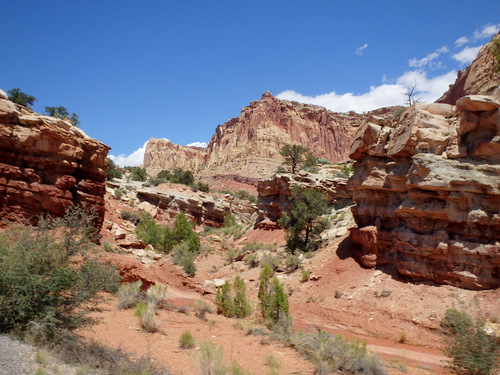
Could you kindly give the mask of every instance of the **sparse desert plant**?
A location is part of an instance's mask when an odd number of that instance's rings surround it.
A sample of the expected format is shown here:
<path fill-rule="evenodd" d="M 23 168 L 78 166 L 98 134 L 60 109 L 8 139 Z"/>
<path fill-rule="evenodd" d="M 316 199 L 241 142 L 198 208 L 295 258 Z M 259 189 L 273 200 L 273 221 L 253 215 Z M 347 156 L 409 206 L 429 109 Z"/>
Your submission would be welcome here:
<path fill-rule="evenodd" d="M 321 331 L 310 334 L 300 333 L 292 335 L 290 339 L 296 349 L 315 365 L 316 369 L 316 374 L 323 375 L 339 372 L 338 373 L 372 375 L 383 375 L 387 374 L 387 370 L 381 361 L 375 356 L 366 350 L 366 343 L 358 341 L 347 341 L 341 335 L 334 336 L 327 332 Z"/>
<path fill-rule="evenodd" d="M 213 308 L 209 305 L 203 301 L 199 300 L 194 301 L 195 316 L 201 319 L 206 321 L 207 320 L 206 315 L 208 313 L 212 314 L 213 312 Z"/>
<path fill-rule="evenodd" d="M 182 333 L 179 340 L 179 346 L 184 349 L 191 349 L 195 347 L 195 340 L 193 336 L 190 331 L 186 331 Z"/>
<path fill-rule="evenodd" d="M 227 373 L 227 369 L 222 360 L 223 352 L 223 348 L 219 347 L 214 344 L 210 342 L 205 341 L 200 344 L 198 355 L 198 366 L 200 375 L 223 375 Z"/>
<path fill-rule="evenodd" d="M 497 373 L 494 371 L 500 368 L 500 343 L 495 335 L 488 335 L 484 327 L 485 323 L 485 319 L 479 315 L 474 318 L 465 312 L 454 309 L 447 309 L 441 322 L 441 326 L 445 332 L 444 340 L 445 348 L 444 352 L 451 359 L 447 364 L 452 373 L 459 375 L 487 375 Z"/>
<path fill-rule="evenodd" d="M 237 225 L 236 219 L 234 215 L 231 213 L 230 213 L 224 217 L 224 224 L 223 224 L 225 228 L 233 227 L 233 226 Z"/>
<path fill-rule="evenodd" d="M 301 280 L 299 281 L 304 282 L 309 281 L 310 275 L 310 271 L 308 269 L 304 268 L 301 271 Z"/>
<path fill-rule="evenodd" d="M 114 190 L 114 195 L 117 200 L 120 200 L 123 195 L 123 191 L 121 189 L 117 188 L 115 189 Z"/>
<path fill-rule="evenodd" d="M 118 299 L 118 309 L 125 309 L 130 308 L 134 306 L 142 300 L 141 292 L 142 280 L 138 280 L 132 283 L 125 283 L 121 284 L 118 290 L 116 295 Z"/>
<path fill-rule="evenodd" d="M 293 254 L 288 254 L 286 260 L 286 265 L 289 271 L 292 271 L 297 270 L 300 264 L 300 259 L 297 255 Z"/>
<path fill-rule="evenodd" d="M 131 222 L 135 225 L 139 224 L 140 220 L 140 218 L 138 214 L 132 211 L 127 210 L 123 210 L 122 212 L 121 210 L 121 215 L 122 219 L 127 220 Z"/>
<path fill-rule="evenodd" d="M 281 363 L 279 359 L 273 355 L 272 354 L 268 354 L 265 359 L 265 362 L 269 369 L 268 375 L 279 375 L 281 367 Z"/>
<path fill-rule="evenodd" d="M 157 284 L 151 285 L 148 289 L 146 293 L 146 301 L 155 305 L 156 306 L 158 306 L 163 299 L 165 298 L 167 290 L 167 286 L 163 284 Z"/>
<path fill-rule="evenodd" d="M 254 268 L 258 266 L 259 264 L 259 259 L 258 255 L 254 253 L 251 253 L 244 256 L 243 261 L 249 268 Z"/>
<path fill-rule="evenodd" d="M 271 269 L 275 269 L 280 265 L 280 261 L 278 257 L 272 254 L 272 253 L 267 252 L 265 253 L 264 253 L 259 261 L 260 268 L 261 267 L 265 267 L 267 264 Z"/>
<path fill-rule="evenodd" d="M 406 334 L 407 333 L 403 331 L 399 334 L 397 342 L 401 344 L 405 344 L 408 343 L 408 339 Z"/>
<path fill-rule="evenodd" d="M 156 307 L 154 304 L 143 301 L 138 303 L 137 303 L 134 309 L 134 314 L 139 317 L 142 328 L 148 332 L 153 333 L 158 331 L 161 322 L 156 315 Z"/>

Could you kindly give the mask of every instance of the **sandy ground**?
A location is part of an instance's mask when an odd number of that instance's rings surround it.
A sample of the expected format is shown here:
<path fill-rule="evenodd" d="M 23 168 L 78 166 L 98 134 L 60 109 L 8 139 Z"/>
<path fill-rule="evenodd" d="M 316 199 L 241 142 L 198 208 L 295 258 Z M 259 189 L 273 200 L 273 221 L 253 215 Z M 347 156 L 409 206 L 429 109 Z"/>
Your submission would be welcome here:
<path fill-rule="evenodd" d="M 311 271 L 311 280 L 301 283 L 301 270 L 278 275 L 286 286 L 295 330 L 313 331 L 321 329 L 350 338 L 366 341 L 368 349 L 384 360 L 391 374 L 444 374 L 442 344 L 439 332 L 439 322 L 447 308 L 461 306 L 473 312 L 478 309 L 488 317 L 500 316 L 500 290 L 484 291 L 472 291 L 446 286 L 408 282 L 397 277 L 391 269 L 363 269 L 350 255 L 338 250 L 344 237 L 333 241 L 304 262 L 303 267 Z M 145 278 L 168 285 L 166 302 L 169 307 L 160 310 L 158 316 L 163 322 L 158 333 L 145 333 L 131 310 L 117 310 L 114 296 L 107 302 L 105 311 L 97 315 L 102 321 L 91 329 L 80 333 L 84 336 L 123 349 L 136 357 L 148 356 L 168 367 L 175 374 L 196 374 L 197 349 L 202 341 L 210 341 L 223 347 L 225 361 L 236 361 L 255 375 L 268 373 L 269 356 L 277 358 L 281 364 L 280 374 L 314 374 L 314 367 L 293 349 L 267 336 L 246 334 L 251 328 L 260 327 L 261 320 L 257 310 L 258 268 L 248 269 L 243 262 L 228 263 L 226 251 L 216 243 L 210 243 L 212 251 L 196 260 L 197 274 L 192 278 L 186 277 L 177 266 L 172 265 L 168 256 L 146 268 L 136 260 L 133 267 L 128 267 L 127 279 Z M 231 280 L 238 273 L 246 282 L 248 293 L 254 308 L 254 314 L 246 320 L 230 319 L 208 312 L 203 320 L 196 316 L 198 300 L 214 307 L 215 294 L 203 294 L 203 281 L 219 278 Z M 284 233 L 280 230 L 271 231 L 253 230 L 244 235 L 234 246 L 252 242 L 275 244 L 280 250 L 284 244 Z M 179 336 L 189 330 L 195 338 L 197 346 L 189 350 L 179 348 Z M 115 211 L 109 210 L 106 218 L 111 221 L 120 220 Z M 126 256 L 115 256 L 118 261 L 127 263 Z M 112 236 L 104 234 L 105 239 L 112 241 Z"/>

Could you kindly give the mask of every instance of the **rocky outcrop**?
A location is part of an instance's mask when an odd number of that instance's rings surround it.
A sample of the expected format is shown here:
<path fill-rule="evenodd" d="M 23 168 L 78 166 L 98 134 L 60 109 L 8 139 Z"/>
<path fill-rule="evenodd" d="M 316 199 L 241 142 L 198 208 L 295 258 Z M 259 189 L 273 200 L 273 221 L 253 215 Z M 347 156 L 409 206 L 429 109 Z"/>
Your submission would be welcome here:
<path fill-rule="evenodd" d="M 353 144 L 351 156 L 356 162 L 354 175 L 348 182 L 356 205 L 352 210 L 358 227 L 351 230 L 351 238 L 358 250 L 358 256 L 362 264 L 369 267 L 390 264 L 401 274 L 417 280 L 426 280 L 473 289 L 496 288 L 500 286 L 500 139 L 500 87 L 489 89 L 491 96 L 469 95 L 457 100 L 456 107 L 446 104 L 416 104 L 405 111 L 397 123 L 370 118 L 360 129 Z"/>
<path fill-rule="evenodd" d="M 230 213 L 238 213 L 238 217 L 243 217 L 249 220 L 256 211 L 256 206 L 248 202 L 234 198 L 228 195 L 220 199 L 213 195 L 201 192 L 193 192 L 189 187 L 182 191 L 169 190 L 164 192 L 153 189 L 139 189 L 136 193 L 137 199 L 142 202 L 147 202 L 156 207 L 164 214 L 173 219 L 179 212 L 183 211 L 198 225 L 202 225 L 214 227 L 222 227 L 226 216 Z"/>
<path fill-rule="evenodd" d="M 297 174 L 277 174 L 271 179 L 259 181 L 257 186 L 258 194 L 258 200 L 259 218 L 257 226 L 266 229 L 272 229 L 277 227 L 274 223 L 281 217 L 284 212 L 289 212 L 292 207 L 292 202 L 290 199 L 291 192 L 294 186 L 301 186 L 307 189 L 316 189 L 322 192 L 327 198 L 329 204 L 334 204 L 337 208 L 346 206 L 352 204 L 352 197 L 351 193 L 347 188 L 347 177 L 344 177 L 339 174 L 340 169 L 333 165 L 331 166 L 323 166 L 318 173 L 309 173 L 305 171 L 301 171 Z"/>
<path fill-rule="evenodd" d="M 144 165 L 148 170 L 158 170 L 170 165 L 179 166 L 197 171 L 204 177 L 241 175 L 251 179 L 269 178 L 283 161 L 280 150 L 285 144 L 300 144 L 309 149 L 315 156 L 335 162 L 347 159 L 350 145 L 354 135 L 365 116 L 354 112 L 344 113 L 334 113 L 322 107 L 277 99 L 267 91 L 259 101 L 252 101 L 249 106 L 243 108 L 240 115 L 217 127 L 207 149 L 193 156 L 193 148 L 173 145 L 154 139 L 147 144 Z M 393 112 L 394 108 L 385 108 L 376 111 L 382 116 Z M 204 162 L 200 162 L 202 153 L 206 152 Z"/>
<path fill-rule="evenodd" d="M 486 94 L 489 89 L 500 84 L 500 63 L 492 52 L 496 41 L 500 40 L 500 32 L 493 37 L 491 41 L 487 43 L 482 47 L 473 63 L 464 70 L 459 71 L 455 83 L 451 85 L 449 89 L 437 102 L 451 104 L 455 104 L 458 99 L 466 95 L 479 95 Z"/>
<path fill-rule="evenodd" d="M 146 168 L 149 175 L 156 176 L 161 170 L 173 170 L 176 168 L 181 168 L 189 170 L 195 173 L 199 172 L 204 165 L 207 152 L 203 148 L 183 146 L 175 144 L 168 140 L 162 139 L 151 138 L 147 144 L 144 157 L 144 165 Z"/>
<path fill-rule="evenodd" d="M 4 92 L 0 89 L 0 217 L 9 220 L 28 220 L 34 224 L 40 214 L 49 214 L 55 217 L 64 215 L 66 208 L 71 205 L 81 205 L 86 208 L 95 208 L 98 216 L 96 225 L 100 228 L 104 215 L 104 198 L 108 147 L 102 143 L 89 137 L 80 129 L 67 121 L 34 113 L 8 100 Z"/>

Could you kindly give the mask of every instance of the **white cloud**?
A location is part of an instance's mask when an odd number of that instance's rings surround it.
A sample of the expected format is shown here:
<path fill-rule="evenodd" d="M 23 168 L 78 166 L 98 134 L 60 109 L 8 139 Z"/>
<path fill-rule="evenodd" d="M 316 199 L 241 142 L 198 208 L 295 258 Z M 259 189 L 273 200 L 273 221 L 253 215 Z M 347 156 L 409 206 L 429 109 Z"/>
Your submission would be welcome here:
<path fill-rule="evenodd" d="M 486 24 L 482 29 L 478 31 L 475 31 L 473 35 L 474 40 L 478 40 L 486 38 L 490 38 L 498 32 L 500 28 L 500 24 L 496 24 L 492 25 Z"/>
<path fill-rule="evenodd" d="M 452 55 L 453 58 L 463 64 L 468 64 L 472 62 L 476 57 L 479 51 L 482 47 L 481 44 L 480 46 L 472 47 L 466 47 L 456 54 Z"/>
<path fill-rule="evenodd" d="M 455 45 L 456 47 L 460 47 L 468 43 L 469 43 L 469 38 L 468 38 L 464 36 L 462 37 L 461 37 L 455 41 Z"/>
<path fill-rule="evenodd" d="M 435 52 L 429 54 L 425 57 L 421 59 L 418 59 L 414 58 L 410 60 L 409 61 L 409 65 L 410 67 L 419 68 L 425 66 L 438 57 L 439 57 L 439 53 Z"/>
<path fill-rule="evenodd" d="M 356 55 L 360 56 L 363 55 L 364 51 L 368 46 L 368 45 L 366 42 L 363 46 L 356 48 L 356 52 L 355 50 Z"/>
<path fill-rule="evenodd" d="M 484 25 L 480 30 L 476 30 L 471 37 L 464 36 L 459 38 L 455 42 L 455 46 L 458 48 L 463 46 L 463 45 L 487 38 L 490 38 L 497 33 L 500 29 L 500 22 L 499 24 L 489 25 L 491 24 Z"/>
<path fill-rule="evenodd" d="M 204 148 L 208 147 L 208 143 L 206 142 L 194 142 L 186 145 L 189 147 L 195 147 Z"/>
<path fill-rule="evenodd" d="M 109 158 L 113 160 L 117 165 L 121 167 L 130 166 L 138 166 L 144 163 L 144 156 L 146 148 L 148 142 L 145 142 L 143 146 L 135 151 L 128 155 L 122 154 L 117 156 L 109 155 Z"/>
<path fill-rule="evenodd" d="M 422 71 L 416 70 L 405 73 L 397 79 L 395 84 L 385 84 L 370 87 L 369 92 L 357 95 L 351 93 L 339 94 L 332 92 L 315 96 L 306 96 L 291 90 L 283 91 L 276 96 L 280 99 L 292 100 L 304 103 L 322 106 L 332 111 L 339 112 L 346 112 L 352 110 L 358 112 L 363 112 L 372 110 L 387 106 L 399 105 L 403 105 L 405 101 L 405 97 L 404 93 L 408 86 L 416 85 L 416 96 L 425 102 L 432 102 L 439 98 L 448 88 L 451 83 L 453 83 L 456 77 L 456 71 L 451 71 L 443 75 L 437 76 L 432 78 L 428 78 L 426 73 Z"/>

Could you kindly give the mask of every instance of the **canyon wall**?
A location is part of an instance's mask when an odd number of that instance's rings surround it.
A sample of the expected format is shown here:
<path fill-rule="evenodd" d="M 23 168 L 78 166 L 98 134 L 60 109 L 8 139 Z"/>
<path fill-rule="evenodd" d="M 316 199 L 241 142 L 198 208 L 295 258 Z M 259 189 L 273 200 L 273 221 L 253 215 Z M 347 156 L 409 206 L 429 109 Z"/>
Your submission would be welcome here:
<path fill-rule="evenodd" d="M 55 217 L 64 215 L 66 208 L 71 205 L 81 205 L 86 208 L 95 208 L 97 212 L 96 224 L 100 229 L 104 216 L 104 198 L 108 147 L 102 143 L 89 137 L 80 129 L 67 121 L 37 114 L 8 100 L 7 95 L 0 89 L 0 217 L 11 221 L 26 220 L 35 223 L 39 214 L 49 214 Z"/>
<path fill-rule="evenodd" d="M 376 118 L 368 119 L 358 132 L 352 147 L 351 158 L 355 160 L 355 172 L 348 184 L 356 203 L 353 212 L 358 228 L 351 230 L 351 238 L 358 251 L 357 256 L 362 264 L 369 267 L 388 264 L 401 274 L 415 280 L 427 280 L 473 289 L 498 288 L 500 282 L 500 87 L 493 87 L 484 95 L 471 95 L 460 98 L 454 106 L 446 104 L 416 104 L 406 110 L 397 121 L 382 121 Z"/>
<path fill-rule="evenodd" d="M 183 146 L 175 144 L 168 140 L 152 138 L 147 143 L 144 159 L 144 165 L 146 168 L 149 175 L 156 176 L 161 170 L 173 170 L 176 168 L 181 168 L 189 170 L 194 173 L 198 173 L 204 165 L 206 157 L 206 149 L 195 147 Z"/>
<path fill-rule="evenodd" d="M 348 159 L 349 147 L 358 128 L 366 116 L 354 113 L 334 113 L 322 107 L 277 99 L 267 91 L 259 101 L 252 101 L 249 106 L 243 108 L 240 115 L 217 127 L 215 133 L 204 151 L 190 147 L 173 145 L 164 141 L 153 139 L 147 145 L 144 164 L 148 171 L 158 171 L 167 166 L 191 169 L 206 177 L 217 176 L 243 176 L 255 181 L 261 178 L 269 178 L 283 161 L 280 150 L 285 144 L 300 144 L 309 149 L 316 157 L 325 158 L 333 162 Z M 381 115 L 392 112 L 394 108 L 377 110 Z"/>

